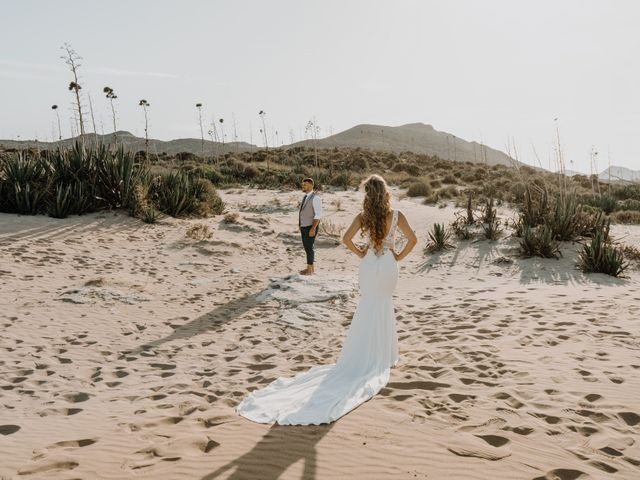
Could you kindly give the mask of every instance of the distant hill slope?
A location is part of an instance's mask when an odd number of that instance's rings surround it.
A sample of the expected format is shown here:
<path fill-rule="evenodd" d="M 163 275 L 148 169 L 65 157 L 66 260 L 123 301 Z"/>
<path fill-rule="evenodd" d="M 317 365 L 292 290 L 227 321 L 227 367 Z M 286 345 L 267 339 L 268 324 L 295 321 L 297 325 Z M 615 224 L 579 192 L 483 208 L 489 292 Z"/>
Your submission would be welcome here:
<path fill-rule="evenodd" d="M 612 166 L 606 169 L 598 175 L 599 180 L 603 181 L 607 181 L 611 180 L 613 182 L 619 181 L 626 182 L 640 182 L 640 171 L 618 166 Z M 610 170 L 610 176 L 608 175 Z"/>
<path fill-rule="evenodd" d="M 435 130 L 432 126 L 421 123 L 415 123 L 394 127 L 376 125 L 362 124 L 337 134 L 318 140 L 318 148 L 349 147 L 353 148 L 358 147 L 376 150 L 396 152 L 409 151 L 416 153 L 438 156 L 443 159 L 481 163 L 486 161 L 489 165 L 500 164 L 511 166 L 518 164 L 515 160 L 502 152 L 480 144 L 476 142 L 470 142 L 448 133 Z M 295 143 L 291 146 L 303 145 L 313 147 L 313 140 L 307 140 Z"/>
<path fill-rule="evenodd" d="M 336 147 L 355 148 L 393 152 L 410 151 L 419 154 L 433 155 L 442 159 L 476 163 L 501 164 L 514 167 L 518 162 L 502 152 L 475 142 L 469 142 L 449 133 L 437 131 L 430 125 L 414 123 L 396 127 L 373 125 L 359 125 L 337 134 L 318 140 L 318 147 L 327 149 Z M 153 153 L 173 155 L 184 152 L 200 155 L 202 151 L 201 140 L 193 138 L 165 141 L 150 139 L 149 151 Z M 66 139 L 59 142 L 47 142 L 0 140 L 0 147 L 20 149 L 29 148 L 52 149 L 59 145 L 70 146 L 76 139 Z M 243 142 L 223 144 L 204 140 L 205 155 L 251 150 L 259 147 Z M 117 133 L 118 143 L 124 145 L 126 149 L 134 151 L 144 150 L 144 139 L 137 137 L 126 131 L 121 131 Z M 113 144 L 114 134 L 97 135 L 98 140 L 108 144 Z M 312 139 L 281 147 L 301 146 L 313 147 Z M 94 142 L 96 137 L 94 134 L 86 134 L 85 141 Z"/>
<path fill-rule="evenodd" d="M 188 138 L 166 141 L 149 139 L 149 153 L 173 155 L 183 152 L 187 152 L 200 155 L 202 151 L 202 143 L 200 139 Z M 60 146 L 66 147 L 71 146 L 77 138 L 62 139 L 58 142 L 36 142 L 32 140 L 23 141 L 7 140 L 0 140 L 0 146 L 6 148 L 23 149 L 27 148 L 54 149 Z M 221 143 L 204 140 L 204 150 L 206 155 L 219 154 L 238 151 L 247 151 L 259 148 L 244 142 Z M 145 150 L 145 139 L 136 136 L 126 131 L 117 131 L 116 135 L 118 144 L 124 145 L 126 150 L 135 151 Z M 100 142 L 110 145 L 114 143 L 114 133 L 103 135 L 85 134 L 85 142 L 93 143 L 96 139 Z"/>

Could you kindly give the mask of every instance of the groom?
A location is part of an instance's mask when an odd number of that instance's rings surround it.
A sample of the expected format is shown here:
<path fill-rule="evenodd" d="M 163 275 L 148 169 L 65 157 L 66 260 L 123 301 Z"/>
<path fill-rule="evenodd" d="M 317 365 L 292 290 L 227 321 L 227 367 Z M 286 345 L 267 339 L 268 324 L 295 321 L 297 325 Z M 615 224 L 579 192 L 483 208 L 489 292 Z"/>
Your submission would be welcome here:
<path fill-rule="evenodd" d="M 303 245 L 306 253 L 307 263 L 306 269 L 301 270 L 300 273 L 306 275 L 314 274 L 314 244 L 321 215 L 321 199 L 314 191 L 314 181 L 310 178 L 305 178 L 302 182 L 301 187 L 305 195 L 301 203 L 299 211 L 299 226 Z"/>

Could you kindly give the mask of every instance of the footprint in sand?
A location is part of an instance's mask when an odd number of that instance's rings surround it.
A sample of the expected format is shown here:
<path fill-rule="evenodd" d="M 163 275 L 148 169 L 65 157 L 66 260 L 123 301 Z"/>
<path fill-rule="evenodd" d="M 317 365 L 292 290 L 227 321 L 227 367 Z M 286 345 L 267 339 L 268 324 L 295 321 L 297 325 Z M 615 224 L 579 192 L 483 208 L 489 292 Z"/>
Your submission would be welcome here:
<path fill-rule="evenodd" d="M 531 480 L 575 480 L 588 475 L 582 471 L 571 469 L 555 469 L 546 473 L 544 476 L 536 477 Z"/>
<path fill-rule="evenodd" d="M 10 435 L 20 430 L 22 428 L 21 427 L 17 425 L 8 424 L 6 425 L 0 425 L 0 434 L 3 435 Z"/>
<path fill-rule="evenodd" d="M 79 466 L 77 462 L 64 458 L 59 458 L 57 459 L 49 459 L 30 467 L 22 468 L 18 470 L 18 475 L 29 475 L 41 473 L 54 473 L 72 470 Z"/>
<path fill-rule="evenodd" d="M 466 457 L 475 457 L 493 461 L 499 460 L 511 455 L 510 440 L 504 437 L 496 435 L 479 435 L 460 432 L 452 438 L 451 442 L 445 445 L 448 450 L 456 455 Z"/>

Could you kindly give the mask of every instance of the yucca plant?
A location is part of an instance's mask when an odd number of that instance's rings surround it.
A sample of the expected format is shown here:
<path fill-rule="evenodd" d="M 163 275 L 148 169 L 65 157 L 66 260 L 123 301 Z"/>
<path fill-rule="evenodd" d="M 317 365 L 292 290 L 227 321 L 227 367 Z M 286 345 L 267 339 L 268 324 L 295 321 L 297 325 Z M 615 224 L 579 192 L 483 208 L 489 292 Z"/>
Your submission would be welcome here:
<path fill-rule="evenodd" d="M 45 164 L 41 159 L 27 155 L 21 152 L 6 159 L 0 163 L 0 176 L 3 180 L 2 193 L 3 197 L 2 206 L 4 212 L 33 215 L 41 212 L 44 207 L 44 203 L 46 192 L 46 171 Z"/>
<path fill-rule="evenodd" d="M 440 251 L 446 249 L 455 247 L 450 243 L 451 235 L 450 230 L 446 228 L 444 224 L 434 223 L 432 230 L 428 232 L 429 240 L 425 249 L 426 252 Z"/>
<path fill-rule="evenodd" d="M 579 254 L 578 263 L 579 267 L 586 273 L 604 273 L 611 276 L 617 277 L 621 275 L 628 266 L 623 253 L 622 249 L 616 247 L 607 242 L 603 231 L 598 231 L 591 240 L 591 242 L 584 245 L 582 250 Z"/>
<path fill-rule="evenodd" d="M 521 210 L 521 219 L 523 224 L 527 226 L 534 227 L 544 223 L 549 211 L 548 200 L 548 193 L 546 188 L 541 188 L 534 184 L 527 184 L 525 187 L 523 204 Z M 537 201 L 534 198 L 532 194 L 532 189 L 535 190 L 538 196 Z"/>
<path fill-rule="evenodd" d="M 473 211 L 472 196 L 472 192 L 469 192 L 468 194 L 466 212 L 466 223 L 469 225 L 474 224 L 475 221 Z"/>
<path fill-rule="evenodd" d="M 494 200 L 491 196 L 486 202 L 485 206 L 482 208 L 482 212 L 481 219 L 482 223 L 487 223 L 494 222 L 496 218 L 497 213 L 494 207 Z"/>
<path fill-rule="evenodd" d="M 566 194 L 562 195 L 558 194 L 555 201 L 554 208 L 547 221 L 551 228 L 555 239 L 565 241 L 574 239 L 580 232 L 580 206 L 576 194 Z"/>
<path fill-rule="evenodd" d="M 192 180 L 188 174 L 180 172 L 171 172 L 160 175 L 156 178 L 153 184 L 153 189 L 158 199 L 158 206 L 161 211 L 171 216 L 176 217 L 187 215 L 193 212 L 195 209 L 197 197 Z"/>
<path fill-rule="evenodd" d="M 98 182 L 100 189 L 100 194 L 101 198 L 109 208 L 129 208 L 132 200 L 134 189 L 141 179 L 147 173 L 145 169 L 137 163 L 133 154 L 129 152 L 125 152 L 122 144 L 117 150 L 114 155 L 103 158 L 101 162 L 98 166 Z"/>
<path fill-rule="evenodd" d="M 72 211 L 73 198 L 72 193 L 72 186 L 60 183 L 56 185 L 56 192 L 49 204 L 48 211 L 49 216 L 56 218 L 66 218 Z"/>
<path fill-rule="evenodd" d="M 456 211 L 456 221 L 452 222 L 451 227 L 454 233 L 459 239 L 463 240 L 467 240 L 472 238 L 472 234 L 467 223 L 467 219 L 460 213 Z"/>
<path fill-rule="evenodd" d="M 519 243 L 520 253 L 525 257 L 531 257 L 536 256 L 546 258 L 556 258 L 560 255 L 559 244 L 554 238 L 551 228 L 546 225 L 532 228 L 528 226 L 523 227 L 522 237 Z"/>
<path fill-rule="evenodd" d="M 44 205 L 45 190 L 34 187 L 30 183 L 24 184 L 14 184 L 15 203 L 16 213 L 27 215 L 35 215 L 41 212 Z"/>
<path fill-rule="evenodd" d="M 502 230 L 500 226 L 500 220 L 496 219 L 495 214 L 492 219 L 488 222 L 483 224 L 482 226 L 485 238 L 488 240 L 495 240 L 499 237 Z"/>

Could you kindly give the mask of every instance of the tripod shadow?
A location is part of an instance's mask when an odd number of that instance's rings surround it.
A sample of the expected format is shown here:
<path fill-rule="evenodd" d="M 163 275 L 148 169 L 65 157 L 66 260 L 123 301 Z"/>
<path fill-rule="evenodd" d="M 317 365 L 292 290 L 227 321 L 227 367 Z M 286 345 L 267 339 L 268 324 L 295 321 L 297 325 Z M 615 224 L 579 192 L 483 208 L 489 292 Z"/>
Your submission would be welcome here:
<path fill-rule="evenodd" d="M 250 479 L 271 480 L 276 480 L 292 465 L 301 460 L 304 460 L 304 469 L 301 479 L 312 480 L 316 477 L 317 461 L 316 444 L 332 429 L 336 422 L 328 424 L 318 425 L 290 426 L 274 424 L 270 429 L 250 451 L 205 476 L 200 480 L 212 480 L 218 478 L 230 469 L 235 469 L 228 479 L 233 480 L 246 480 Z"/>
<path fill-rule="evenodd" d="M 227 323 L 249 311 L 261 303 L 260 296 L 264 290 L 244 295 L 225 304 L 219 306 L 213 310 L 183 325 L 176 327 L 174 331 L 168 336 L 151 341 L 122 353 L 134 354 L 138 354 L 143 351 L 159 347 L 174 340 L 187 339 L 211 330 L 217 330 L 223 327 Z"/>

